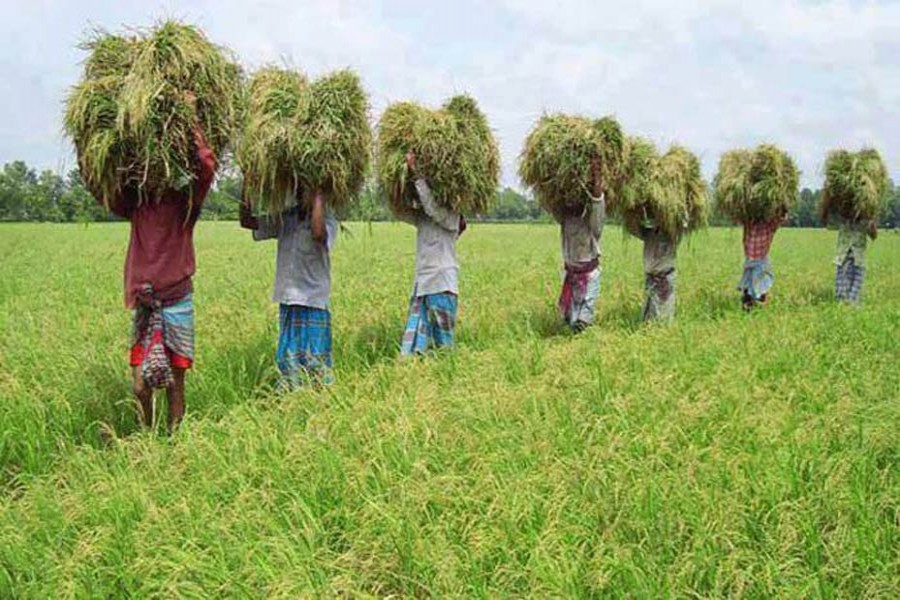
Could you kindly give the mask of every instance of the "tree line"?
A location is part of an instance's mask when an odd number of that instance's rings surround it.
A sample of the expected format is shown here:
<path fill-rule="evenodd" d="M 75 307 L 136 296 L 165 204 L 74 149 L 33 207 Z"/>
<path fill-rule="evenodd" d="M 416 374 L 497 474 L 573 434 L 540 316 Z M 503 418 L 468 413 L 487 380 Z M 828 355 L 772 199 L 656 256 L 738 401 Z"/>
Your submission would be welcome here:
<path fill-rule="evenodd" d="M 49 169 L 38 172 L 21 160 L 4 164 L 0 173 L 0 221 L 77 222 L 113 221 L 118 219 L 97 202 L 85 188 L 78 170 L 73 168 L 64 177 Z M 242 185 L 240 174 L 226 168 L 217 179 L 215 187 L 208 196 L 202 216 L 209 220 L 237 220 Z M 536 201 L 508 187 L 498 191 L 497 199 L 491 212 L 482 219 L 488 221 L 550 221 L 549 216 L 543 212 Z M 379 198 L 373 184 L 369 184 L 364 189 L 358 202 L 343 211 L 341 219 L 365 221 L 385 221 L 393 219 L 389 210 Z M 817 208 L 823 191 L 804 188 L 800 194 L 800 201 L 790 216 L 789 225 L 795 227 L 816 227 L 820 225 Z M 900 189 L 891 182 L 889 202 L 881 218 L 882 228 L 900 227 Z M 715 213 L 711 219 L 711 225 L 727 225 L 729 220 Z"/>

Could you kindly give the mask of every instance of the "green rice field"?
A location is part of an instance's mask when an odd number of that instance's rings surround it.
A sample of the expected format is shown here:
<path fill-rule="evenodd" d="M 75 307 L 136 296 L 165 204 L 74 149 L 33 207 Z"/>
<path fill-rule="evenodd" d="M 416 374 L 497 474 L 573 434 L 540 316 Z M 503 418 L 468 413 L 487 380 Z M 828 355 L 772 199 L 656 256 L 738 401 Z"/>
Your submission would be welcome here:
<path fill-rule="evenodd" d="M 349 224 L 334 249 L 332 306 L 337 384 L 328 389 L 273 395 L 277 305 L 270 303 L 275 244 L 254 242 L 233 223 L 200 222 L 196 235 L 197 361 L 187 380 L 188 420 L 175 436 L 138 431 L 131 403 L 127 354 L 131 314 L 123 308 L 122 275 L 128 224 L 0 226 L 0 598 L 582 597 L 587 598 L 899 598 L 900 583 L 900 235 L 886 230 L 870 248 L 862 307 L 836 306 L 833 297 L 835 231 L 781 230 L 772 251 L 777 280 L 771 305 L 750 315 L 742 312 L 736 287 L 742 266 L 740 229 L 715 229 L 699 233 L 680 248 L 677 318 L 674 324 L 643 326 L 641 244 L 611 225 L 604 233 L 603 279 L 596 326 L 577 337 L 564 331 L 554 310 L 560 282 L 559 231 L 551 225 L 473 225 L 460 241 L 461 307 L 457 350 L 426 359 L 402 360 L 397 357 L 413 275 L 415 230 L 402 224 Z"/>

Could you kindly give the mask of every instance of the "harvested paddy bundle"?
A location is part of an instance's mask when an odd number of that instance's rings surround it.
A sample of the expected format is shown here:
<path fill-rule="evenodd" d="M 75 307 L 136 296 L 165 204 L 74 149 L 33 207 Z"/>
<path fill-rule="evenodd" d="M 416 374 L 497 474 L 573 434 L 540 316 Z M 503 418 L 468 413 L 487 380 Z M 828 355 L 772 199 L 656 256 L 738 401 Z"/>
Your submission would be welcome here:
<path fill-rule="evenodd" d="M 268 66 L 254 74 L 250 81 L 245 122 L 237 156 L 248 188 L 263 210 L 275 214 L 285 209 L 287 200 L 302 188 L 307 199 L 317 190 L 323 191 L 328 202 L 336 208 L 346 205 L 356 197 L 363 186 L 371 154 L 371 131 L 368 119 L 368 100 L 357 75 L 349 70 L 342 70 L 321 78 L 310 84 L 300 72 Z"/>
<path fill-rule="evenodd" d="M 415 152 L 419 172 L 426 179 L 437 201 L 453 211 L 478 214 L 486 212 L 490 207 L 496 195 L 499 182 L 499 152 L 486 118 L 472 97 L 461 95 L 450 99 L 439 110 L 433 111 L 409 102 L 396 103 L 387 108 L 379 121 L 377 148 L 377 176 L 380 192 L 387 199 L 394 214 L 411 214 L 417 197 L 405 160 L 406 152 Z"/>
<path fill-rule="evenodd" d="M 141 199 L 157 199 L 165 190 L 186 188 L 194 178 L 195 157 L 194 128 L 199 127 L 211 149 L 219 156 L 226 151 L 232 139 L 240 108 L 241 70 L 226 50 L 213 44 L 196 28 L 168 20 L 151 29 L 128 36 L 99 33 L 81 47 L 91 53 L 85 62 L 83 79 L 72 89 L 67 99 L 64 120 L 65 130 L 74 142 L 82 175 L 89 188 L 99 194 L 107 204 L 126 187 L 136 187 Z"/>
<path fill-rule="evenodd" d="M 248 87 L 246 116 L 236 155 L 248 191 L 264 210 L 277 213 L 284 209 L 287 198 L 294 195 L 299 185 L 299 179 L 296 158 L 299 154 L 298 123 L 307 109 L 308 97 L 306 76 L 296 71 L 266 66 L 252 76 Z"/>
<path fill-rule="evenodd" d="M 602 178 L 611 192 L 621 178 L 624 144 L 624 137 L 618 123 L 609 116 L 594 121 L 584 117 L 556 114 L 542 117 L 528 136 L 520 156 L 519 174 L 523 182 L 533 189 L 540 204 L 558 220 L 568 211 L 577 211 L 585 208 L 591 186 L 591 164 L 593 159 L 599 159 Z M 611 204 L 615 203 L 615 194 L 609 194 Z"/>
<path fill-rule="evenodd" d="M 850 221 L 876 219 L 884 207 L 887 199 L 889 184 L 887 169 L 877 150 L 871 149 L 864 149 L 856 153 L 840 150 L 830 151 L 825 164 L 825 181 L 820 208 L 820 216 L 823 223 L 827 223 L 829 218 L 834 215 Z"/>
<path fill-rule="evenodd" d="M 737 150 L 726 152 L 721 158 L 714 186 L 717 207 L 726 215 L 739 222 L 766 222 L 781 218 L 795 206 L 799 197 L 799 172 L 791 158 L 775 146 L 763 144 L 753 150 Z"/>
<path fill-rule="evenodd" d="M 640 138 L 628 138 L 626 146 L 622 183 L 617 187 L 617 212 L 621 215 L 625 228 L 634 235 L 640 235 L 641 226 L 653 224 L 676 240 L 706 224 L 708 217 L 708 203 L 706 187 L 697 157 L 681 146 L 674 146 L 661 158 L 652 143 Z"/>

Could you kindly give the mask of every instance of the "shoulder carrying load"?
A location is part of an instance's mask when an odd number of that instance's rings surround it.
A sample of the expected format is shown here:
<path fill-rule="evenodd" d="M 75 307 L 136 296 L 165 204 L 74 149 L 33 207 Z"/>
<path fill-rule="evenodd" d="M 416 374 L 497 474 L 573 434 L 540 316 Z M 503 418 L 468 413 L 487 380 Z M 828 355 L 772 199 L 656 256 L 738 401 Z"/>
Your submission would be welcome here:
<path fill-rule="evenodd" d="M 377 176 L 380 193 L 387 201 L 394 214 L 411 214 L 415 212 L 413 205 L 417 198 L 406 162 L 406 153 L 412 151 L 416 156 L 418 170 L 427 181 L 437 201 L 443 206 L 456 212 L 479 214 L 487 212 L 495 199 L 499 183 L 500 164 L 498 147 L 485 117 L 471 97 L 463 95 L 451 98 L 438 110 L 430 110 L 410 102 L 394 103 L 387 108 L 379 121 L 377 147 Z"/>
<path fill-rule="evenodd" d="M 113 35 L 101 32 L 81 47 L 90 52 L 85 64 L 82 80 L 72 89 L 66 101 L 64 121 L 66 134 L 74 141 L 81 174 L 88 188 L 100 196 L 107 205 L 127 187 L 136 189 L 141 200 L 156 199 L 168 189 L 189 189 L 194 176 L 195 156 L 194 128 L 199 126 L 210 148 L 220 157 L 227 151 L 239 119 L 242 73 L 229 51 L 211 43 L 199 29 L 172 20 L 131 35 Z M 187 100 L 188 92 L 196 96 L 195 104 Z"/>

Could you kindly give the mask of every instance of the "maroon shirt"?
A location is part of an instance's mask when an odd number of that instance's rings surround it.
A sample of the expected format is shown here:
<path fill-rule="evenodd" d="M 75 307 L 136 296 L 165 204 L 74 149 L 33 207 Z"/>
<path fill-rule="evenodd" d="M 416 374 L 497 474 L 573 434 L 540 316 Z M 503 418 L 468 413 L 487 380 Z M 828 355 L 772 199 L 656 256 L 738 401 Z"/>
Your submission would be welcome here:
<path fill-rule="evenodd" d="M 143 202 L 139 202 L 136 190 L 127 190 L 112 204 L 111 209 L 114 213 L 131 221 L 131 233 L 124 274 L 126 307 L 135 307 L 137 295 L 146 282 L 151 284 L 158 299 L 164 302 L 177 299 L 192 291 L 191 278 L 195 272 L 195 254 L 193 244 L 193 229 L 215 175 L 216 165 L 215 155 L 202 138 L 197 136 L 197 155 L 199 166 L 193 186 L 193 200 L 189 210 L 189 191 L 168 190 L 157 200 L 145 198 Z"/>

